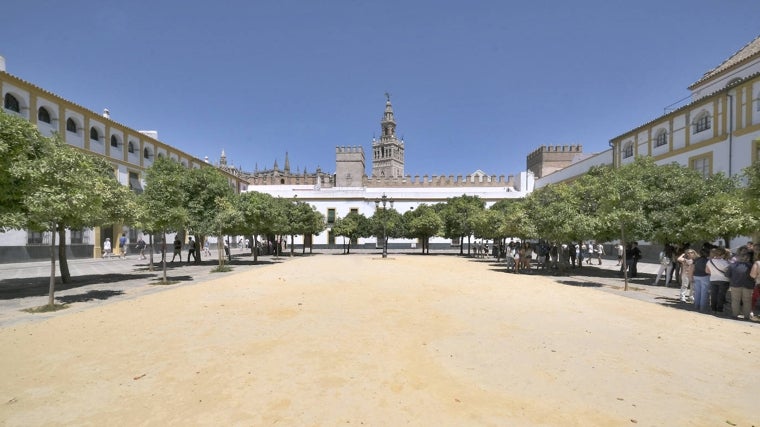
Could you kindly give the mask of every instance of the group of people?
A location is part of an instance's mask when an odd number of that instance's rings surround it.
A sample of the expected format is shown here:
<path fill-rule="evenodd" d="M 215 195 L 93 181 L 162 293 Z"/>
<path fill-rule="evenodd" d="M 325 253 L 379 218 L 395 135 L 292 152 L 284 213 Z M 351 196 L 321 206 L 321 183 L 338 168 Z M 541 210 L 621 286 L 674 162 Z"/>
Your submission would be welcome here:
<path fill-rule="evenodd" d="M 542 240 L 537 243 L 510 241 L 506 248 L 506 256 L 508 269 L 515 272 L 530 271 L 535 263 L 535 269 L 564 271 L 570 268 L 580 268 L 584 261 L 589 265 L 595 260 L 598 265 L 602 265 L 602 257 L 604 253 L 604 246 L 600 243 L 591 242 L 551 243 Z"/>
<path fill-rule="evenodd" d="M 118 256 L 122 259 L 126 259 L 128 252 L 128 239 L 125 232 L 118 238 L 118 244 L 119 252 Z M 111 258 L 114 254 L 112 244 L 110 238 L 106 238 L 102 245 L 103 253 L 102 258 Z M 135 248 L 139 255 L 140 259 L 146 259 L 144 252 L 147 245 L 141 236 L 135 244 Z"/>
<path fill-rule="evenodd" d="M 749 242 L 744 246 L 740 247 L 733 252 L 727 248 L 706 244 L 696 250 L 686 245 L 665 245 L 659 256 L 660 266 L 653 284 L 657 286 L 663 277 L 668 288 L 674 276 L 680 286 L 680 301 L 694 304 L 695 309 L 702 312 L 722 313 L 727 299 L 730 304 L 732 317 L 757 320 L 755 316 L 757 303 L 760 298 L 760 245 Z"/>

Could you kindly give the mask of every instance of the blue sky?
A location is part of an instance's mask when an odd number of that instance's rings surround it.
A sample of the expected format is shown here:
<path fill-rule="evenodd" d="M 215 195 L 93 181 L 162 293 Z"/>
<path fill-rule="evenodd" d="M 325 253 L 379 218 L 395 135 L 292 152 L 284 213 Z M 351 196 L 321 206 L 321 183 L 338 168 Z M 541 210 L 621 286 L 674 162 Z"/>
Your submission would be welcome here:
<path fill-rule="evenodd" d="M 3 33 L 0 48 L 8 72 L 96 112 L 108 107 L 114 120 L 134 129 L 158 130 L 160 140 L 202 158 L 217 161 L 223 148 L 230 162 L 247 170 L 283 166 L 287 150 L 292 169 L 335 171 L 335 146 L 364 146 L 370 172 L 372 135 L 379 136 L 386 91 L 390 93 L 397 123 L 397 134 L 405 139 L 407 175 L 467 174 L 479 169 L 494 175 L 516 174 L 526 169 L 526 155 L 541 145 L 582 144 L 587 154 L 608 149 L 608 140 L 663 114 L 663 108 L 688 96 L 688 86 L 760 34 L 758 0 L 673 0 L 483 1 L 387 0 L 275 1 L 239 0 L 197 1 L 38 0 L 5 2 L 1 12 Z"/>

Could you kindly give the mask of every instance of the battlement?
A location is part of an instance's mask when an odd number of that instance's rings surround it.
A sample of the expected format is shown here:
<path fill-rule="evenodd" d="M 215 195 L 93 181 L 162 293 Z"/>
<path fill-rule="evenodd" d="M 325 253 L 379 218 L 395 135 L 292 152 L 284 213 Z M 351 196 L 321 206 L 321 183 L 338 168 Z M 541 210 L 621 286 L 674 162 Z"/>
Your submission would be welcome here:
<path fill-rule="evenodd" d="M 562 153 L 575 154 L 582 153 L 582 145 L 578 144 L 573 145 L 542 145 L 537 149 L 532 152 L 528 155 L 528 160 L 533 159 L 539 157 L 544 153 Z"/>
<path fill-rule="evenodd" d="M 419 188 L 434 187 L 514 187 L 514 176 L 510 175 L 505 179 L 504 175 L 479 176 L 465 175 L 467 176 L 457 175 L 430 175 L 416 176 L 407 175 L 403 177 L 381 177 L 373 176 L 369 177 L 365 176 L 363 181 L 365 187 L 415 187 Z"/>
<path fill-rule="evenodd" d="M 361 146 L 336 146 L 336 155 L 343 154 L 350 154 L 359 153 L 363 155 L 364 153 L 364 148 Z"/>

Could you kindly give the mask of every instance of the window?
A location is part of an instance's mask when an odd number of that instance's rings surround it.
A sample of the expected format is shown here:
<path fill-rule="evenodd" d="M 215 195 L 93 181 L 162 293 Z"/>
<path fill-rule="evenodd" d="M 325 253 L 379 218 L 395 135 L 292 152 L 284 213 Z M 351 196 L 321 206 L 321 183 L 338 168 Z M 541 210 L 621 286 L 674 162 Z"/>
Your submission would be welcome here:
<path fill-rule="evenodd" d="M 709 154 L 690 159 L 690 164 L 691 168 L 697 171 L 704 178 L 708 178 L 711 174 L 711 157 Z"/>
<path fill-rule="evenodd" d="M 328 208 L 327 213 L 327 223 L 330 224 L 334 224 L 336 218 L 335 217 L 335 208 Z"/>
<path fill-rule="evenodd" d="M 44 240 L 44 233 L 42 232 L 38 232 L 29 230 L 27 233 L 27 244 L 30 245 L 39 245 L 43 244 Z"/>
<path fill-rule="evenodd" d="M 110 141 L 111 147 L 118 148 L 118 140 L 116 136 L 114 135 L 112 135 L 110 139 Z"/>
<path fill-rule="evenodd" d="M 709 130 L 711 127 L 711 122 L 709 114 L 703 112 L 694 122 L 694 134 L 699 133 L 703 131 Z"/>
<path fill-rule="evenodd" d="M 50 124 L 51 122 L 51 118 L 49 113 L 47 109 L 41 106 L 38 110 L 38 121 Z"/>
<path fill-rule="evenodd" d="M 135 153 L 135 146 L 133 142 L 131 141 L 129 141 L 128 144 L 128 152 L 131 153 Z"/>
<path fill-rule="evenodd" d="M 756 111 L 760 111 L 760 93 L 759 93 L 756 100 Z"/>
<path fill-rule="evenodd" d="M 95 127 L 91 127 L 90 132 L 90 139 L 96 141 L 100 141 L 100 136 L 98 131 Z"/>
<path fill-rule="evenodd" d="M 66 122 L 66 129 L 68 132 L 77 133 L 77 125 L 75 121 L 71 118 L 68 118 Z"/>
<path fill-rule="evenodd" d="M 136 172 L 129 172 L 129 188 L 136 193 L 139 194 L 143 192 L 143 189 L 139 178 L 139 174 Z"/>
<path fill-rule="evenodd" d="M 83 236 L 84 234 L 82 230 L 70 230 L 70 243 L 73 244 L 82 244 L 83 242 Z"/>
<path fill-rule="evenodd" d="M 18 101 L 14 96 L 9 93 L 7 93 L 4 98 L 4 108 L 15 112 L 20 113 L 20 105 Z"/>
<path fill-rule="evenodd" d="M 655 143 L 655 147 L 659 147 L 662 146 L 667 145 L 668 141 L 667 140 L 667 132 L 664 130 L 660 130 L 657 134 Z"/>
<path fill-rule="evenodd" d="M 359 209 L 357 208 L 350 208 L 350 213 L 358 214 L 359 213 Z"/>
<path fill-rule="evenodd" d="M 633 156 L 633 143 L 631 142 L 627 142 L 624 147 L 623 154 L 623 158 L 628 158 Z"/>
<path fill-rule="evenodd" d="M 145 159 L 150 159 L 151 155 L 150 149 L 147 147 L 145 147 L 143 151 L 143 155 Z"/>

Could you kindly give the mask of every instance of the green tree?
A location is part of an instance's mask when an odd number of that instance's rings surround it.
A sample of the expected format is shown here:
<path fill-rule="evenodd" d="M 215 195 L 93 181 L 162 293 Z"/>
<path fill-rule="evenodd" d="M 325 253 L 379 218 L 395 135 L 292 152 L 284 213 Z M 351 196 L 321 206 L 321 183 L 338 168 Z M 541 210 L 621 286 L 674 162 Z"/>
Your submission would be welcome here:
<path fill-rule="evenodd" d="M 228 181 L 220 171 L 211 167 L 205 167 L 194 169 L 190 169 L 185 172 L 186 179 L 182 185 L 185 200 L 183 202 L 188 214 L 187 227 L 196 236 L 196 257 L 201 262 L 201 248 L 207 236 L 216 235 L 220 242 L 221 236 L 217 234 L 221 231 L 218 223 L 219 205 L 221 200 L 232 195 L 234 191 L 230 186 Z"/>
<path fill-rule="evenodd" d="M 51 271 L 49 299 L 48 304 L 53 306 L 55 287 L 55 262 L 56 233 L 59 237 L 59 257 L 62 281 L 66 283 L 71 280 L 66 257 L 65 229 L 79 230 L 92 227 L 118 218 L 125 221 L 129 220 L 134 211 L 134 194 L 117 182 L 114 177 L 112 167 L 104 160 L 85 153 L 65 144 L 59 140 L 55 140 L 49 145 L 47 154 L 30 164 L 31 168 L 17 172 L 25 177 L 32 185 L 27 188 L 22 200 L 26 217 L 26 227 L 38 231 L 50 231 L 53 235 L 51 242 Z"/>
<path fill-rule="evenodd" d="M 167 283 L 166 259 L 167 233 L 184 230 L 188 222 L 189 213 L 185 204 L 186 198 L 183 189 L 183 183 L 189 170 L 174 160 L 158 157 L 146 172 L 146 188 L 139 198 L 141 208 L 140 221 L 144 229 L 160 234 L 162 251 L 162 282 Z"/>
<path fill-rule="evenodd" d="M 388 239 L 402 237 L 404 234 L 404 221 L 402 215 L 397 211 L 391 207 L 381 208 L 377 208 L 370 220 L 370 231 L 372 236 L 376 236 L 382 245 L 384 258 L 386 256 Z"/>
<path fill-rule="evenodd" d="M 468 256 L 470 252 L 470 237 L 473 233 L 477 214 L 485 209 L 485 202 L 477 196 L 462 195 L 457 197 L 449 198 L 445 204 L 438 208 L 443 222 L 444 237 L 449 238 L 459 238 L 462 243 L 466 235 L 468 240 Z M 460 244 L 460 255 L 463 254 L 463 244 Z"/>
<path fill-rule="evenodd" d="M 275 206 L 277 202 L 275 198 L 268 194 L 257 192 L 247 192 L 241 194 L 238 200 L 239 206 L 243 216 L 243 222 L 239 230 L 242 234 L 247 235 L 252 237 L 252 252 L 255 264 L 258 257 L 258 251 L 255 249 L 257 245 L 257 235 L 267 235 L 274 234 L 279 227 L 276 223 L 277 217 L 280 213 Z"/>
<path fill-rule="evenodd" d="M 429 242 L 430 238 L 439 234 L 443 228 L 443 221 L 434 208 L 426 204 L 421 204 L 415 209 L 407 211 L 403 214 L 405 227 L 405 233 L 406 237 L 419 239 L 421 243 L 421 249 L 423 254 L 429 254 Z"/>
<path fill-rule="evenodd" d="M 337 236 L 342 236 L 348 239 L 348 243 L 344 244 L 343 253 L 350 253 L 351 242 L 358 239 L 371 236 L 371 227 L 370 220 L 365 216 L 356 212 L 351 212 L 343 218 L 337 218 L 332 228 L 332 232 Z"/>

